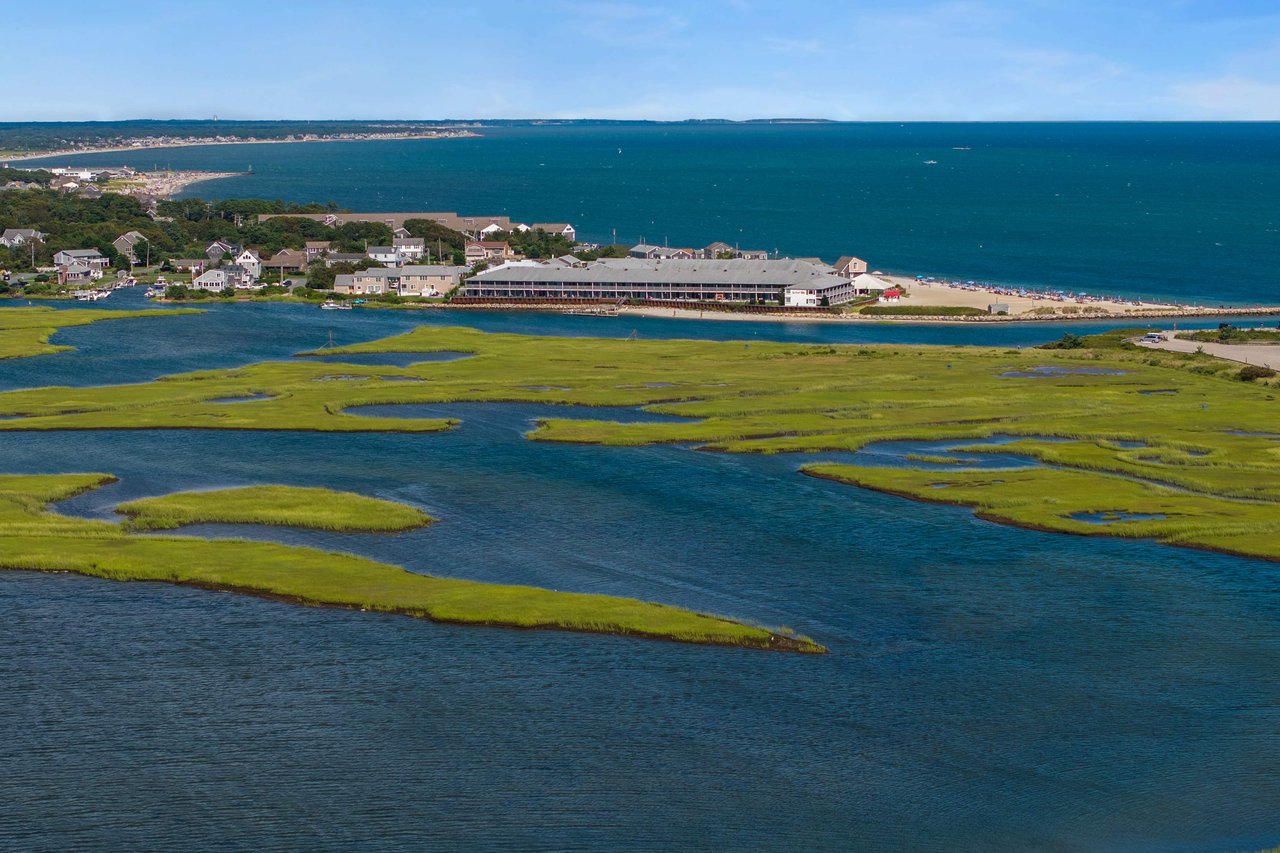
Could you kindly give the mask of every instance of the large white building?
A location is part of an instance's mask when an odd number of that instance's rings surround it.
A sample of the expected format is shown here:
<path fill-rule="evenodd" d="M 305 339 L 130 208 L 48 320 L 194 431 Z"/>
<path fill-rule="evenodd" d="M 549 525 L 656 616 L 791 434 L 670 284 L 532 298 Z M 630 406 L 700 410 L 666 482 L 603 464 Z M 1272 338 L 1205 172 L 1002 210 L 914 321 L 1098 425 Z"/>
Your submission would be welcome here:
<path fill-rule="evenodd" d="M 837 305 L 852 300 L 857 291 L 853 282 L 825 264 L 794 260 L 691 260 L 626 258 L 604 259 L 578 267 L 532 262 L 513 262 L 482 272 L 465 282 L 464 295 L 474 297 L 549 300 L 567 299 L 749 302 L 762 300 L 775 305 L 806 306 Z"/>

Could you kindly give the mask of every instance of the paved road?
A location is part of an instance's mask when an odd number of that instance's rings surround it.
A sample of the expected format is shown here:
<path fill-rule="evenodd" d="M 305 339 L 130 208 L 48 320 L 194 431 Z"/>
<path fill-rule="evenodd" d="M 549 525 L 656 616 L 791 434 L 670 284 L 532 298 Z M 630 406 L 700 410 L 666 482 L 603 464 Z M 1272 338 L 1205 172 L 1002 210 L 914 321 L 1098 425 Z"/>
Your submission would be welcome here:
<path fill-rule="evenodd" d="M 1247 364 L 1261 365 L 1280 371 L 1280 345 L 1251 344 L 1233 345 L 1213 343 L 1204 343 L 1174 338 L 1175 332 L 1166 331 L 1161 333 L 1170 339 L 1161 343 L 1147 343 L 1140 341 L 1134 341 L 1139 345 L 1147 348 L 1181 352 L 1194 352 L 1202 346 L 1205 353 L 1224 359 Z"/>

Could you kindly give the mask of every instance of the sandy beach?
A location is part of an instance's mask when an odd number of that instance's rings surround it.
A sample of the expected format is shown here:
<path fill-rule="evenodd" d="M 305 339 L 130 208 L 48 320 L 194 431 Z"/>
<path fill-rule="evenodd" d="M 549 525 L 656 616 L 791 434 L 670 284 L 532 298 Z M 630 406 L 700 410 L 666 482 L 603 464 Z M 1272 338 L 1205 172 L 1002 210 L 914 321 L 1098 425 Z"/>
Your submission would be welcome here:
<path fill-rule="evenodd" d="M 905 306 L 919 305 L 974 308 L 986 311 L 991 304 L 1007 305 L 1010 317 L 1038 310 L 1045 314 L 1052 310 L 1065 316 L 1099 313 L 1128 315 L 1141 311 L 1183 311 L 1187 306 L 1169 303 L 1122 301 L 1094 297 L 1082 303 L 1069 298 L 1065 301 L 1058 301 L 1046 295 L 1021 295 L 997 292 L 987 287 L 976 285 L 969 287 L 952 287 L 941 281 L 928 282 L 905 276 L 883 275 L 879 277 L 905 290 L 908 294 L 900 303 Z"/>
<path fill-rule="evenodd" d="M 68 156 L 131 152 L 205 146 L 352 142 L 365 141 L 399 141 L 403 140 L 463 138 L 480 136 L 468 129 L 454 132 L 399 134 L 382 134 L 344 138 L 265 139 L 249 138 L 226 140 L 210 138 L 185 141 L 169 141 L 131 145 L 109 145 L 45 151 L 22 152 L 0 156 L 0 161 L 14 163 Z"/>

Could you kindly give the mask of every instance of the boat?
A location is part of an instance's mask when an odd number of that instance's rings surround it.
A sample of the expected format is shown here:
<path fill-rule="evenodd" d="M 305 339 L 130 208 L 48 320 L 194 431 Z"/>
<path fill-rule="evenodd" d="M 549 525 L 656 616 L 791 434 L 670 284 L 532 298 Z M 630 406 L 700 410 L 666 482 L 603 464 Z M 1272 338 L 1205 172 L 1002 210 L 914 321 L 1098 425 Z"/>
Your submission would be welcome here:
<path fill-rule="evenodd" d="M 353 310 L 353 306 L 331 300 L 328 300 L 319 307 L 323 310 Z"/>
<path fill-rule="evenodd" d="M 926 165 L 937 165 L 939 161 L 935 160 L 931 160 L 933 159 L 924 161 L 925 166 Z"/>

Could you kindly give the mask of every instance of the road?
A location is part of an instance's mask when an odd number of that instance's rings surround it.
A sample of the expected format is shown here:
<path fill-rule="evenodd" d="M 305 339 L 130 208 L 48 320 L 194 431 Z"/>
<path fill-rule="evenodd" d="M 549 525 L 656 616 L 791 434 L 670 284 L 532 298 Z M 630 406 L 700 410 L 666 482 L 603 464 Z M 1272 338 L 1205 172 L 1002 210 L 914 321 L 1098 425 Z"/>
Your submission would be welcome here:
<path fill-rule="evenodd" d="M 1202 347 L 1204 353 L 1220 358 L 1246 364 L 1260 365 L 1280 371 L 1280 346 L 1261 344 L 1235 344 L 1205 343 L 1175 338 L 1176 332 L 1165 331 L 1161 333 L 1169 339 L 1164 342 L 1150 343 L 1135 341 L 1138 345 L 1147 348 L 1178 352 L 1193 352 Z"/>

